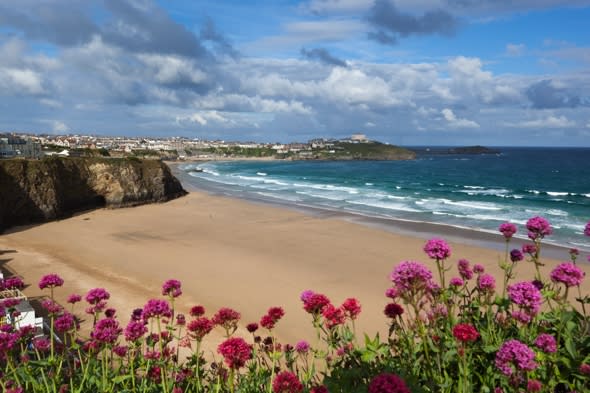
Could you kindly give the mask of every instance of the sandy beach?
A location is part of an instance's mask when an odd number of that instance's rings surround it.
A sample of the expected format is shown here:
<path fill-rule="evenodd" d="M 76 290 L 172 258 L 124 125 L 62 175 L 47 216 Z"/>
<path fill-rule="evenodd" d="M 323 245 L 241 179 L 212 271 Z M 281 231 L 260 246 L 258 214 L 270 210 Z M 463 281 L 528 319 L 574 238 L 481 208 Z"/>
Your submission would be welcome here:
<path fill-rule="evenodd" d="M 370 334 L 385 332 L 387 322 L 382 312 L 387 300 L 383 293 L 389 285 L 388 275 L 396 264 L 404 260 L 418 260 L 427 263 L 434 272 L 435 267 L 422 251 L 424 239 L 351 222 L 332 215 L 315 215 L 192 191 L 188 196 L 167 203 L 114 210 L 96 210 L 64 220 L 26 228 L 17 228 L 0 236 L 0 266 L 4 272 L 20 275 L 29 286 L 23 291 L 32 299 L 45 294 L 36 287 L 40 276 L 56 272 L 64 278 L 66 284 L 55 292 L 63 304 L 70 293 L 84 294 L 91 288 L 104 286 L 111 294 L 110 305 L 116 309 L 122 323 L 126 324 L 132 309 L 143 306 L 149 298 L 159 298 L 163 280 L 174 278 L 182 281 L 184 294 L 177 301 L 177 311 L 186 313 L 191 305 L 202 304 L 210 316 L 220 307 L 231 307 L 241 312 L 243 325 L 258 320 L 272 306 L 282 306 L 287 314 L 277 325 L 276 332 L 283 342 L 294 343 L 300 339 L 314 336 L 310 316 L 303 311 L 299 296 L 303 290 L 309 289 L 326 294 L 337 306 L 348 297 L 356 297 L 364 307 L 356 328 Z M 456 274 L 456 260 L 463 258 L 482 265 L 498 278 L 502 277 L 497 264 L 504 254 L 500 250 L 451 242 L 453 254 L 449 262 L 454 267 L 449 274 Z M 518 279 L 532 279 L 534 266 L 523 261 L 516 269 Z M 545 275 L 559 261 L 545 259 Z M 583 293 L 590 293 L 590 279 L 585 279 Z M 590 267 L 583 257 L 581 264 L 588 276 Z M 444 226 L 436 235 L 445 239 Z M 82 316 L 84 306 L 78 305 L 77 312 Z M 216 344 L 218 337 L 213 336 L 209 341 Z M 503 241 L 499 233 L 496 239 L 500 245 Z M 560 260 L 568 260 L 565 252 Z M 247 334 L 243 328 L 238 334 Z"/>

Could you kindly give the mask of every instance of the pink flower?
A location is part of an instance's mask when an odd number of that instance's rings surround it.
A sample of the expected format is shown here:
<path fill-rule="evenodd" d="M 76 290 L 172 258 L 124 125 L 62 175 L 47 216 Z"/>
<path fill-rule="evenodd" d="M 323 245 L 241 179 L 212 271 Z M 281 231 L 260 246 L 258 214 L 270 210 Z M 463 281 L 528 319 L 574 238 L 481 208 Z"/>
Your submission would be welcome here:
<path fill-rule="evenodd" d="M 539 381 L 534 379 L 531 379 L 527 381 L 527 392 L 536 393 L 541 392 L 543 384 Z"/>
<path fill-rule="evenodd" d="M 526 254 L 532 255 L 536 254 L 537 250 L 537 248 L 535 244 L 523 244 L 522 248 L 522 252 Z"/>
<path fill-rule="evenodd" d="M 451 250 L 447 242 L 442 239 L 434 238 L 428 241 L 424 247 L 424 250 L 428 256 L 432 259 L 441 260 L 447 259 L 451 254 Z"/>
<path fill-rule="evenodd" d="M 404 381 L 398 376 L 394 374 L 388 373 L 383 373 L 373 378 L 369 385 L 368 389 L 368 393 L 411 393 L 410 389 L 406 385 Z"/>
<path fill-rule="evenodd" d="M 584 235 L 586 236 L 590 236 L 590 222 L 589 220 L 584 229 Z"/>
<path fill-rule="evenodd" d="M 399 290 L 395 287 L 391 287 L 387 289 L 385 293 L 385 296 L 392 299 L 396 299 L 399 295 Z"/>
<path fill-rule="evenodd" d="M 218 346 L 218 351 L 224 358 L 226 365 L 231 368 L 236 369 L 243 367 L 245 365 L 246 361 L 252 358 L 252 348 L 241 338 L 230 338 L 223 342 Z"/>
<path fill-rule="evenodd" d="M 127 353 L 128 349 L 128 347 L 126 346 L 116 346 L 113 348 L 113 352 L 118 356 L 121 357 L 125 357 Z"/>
<path fill-rule="evenodd" d="M 581 364 L 579 368 L 580 373 L 586 375 L 586 376 L 590 376 L 590 364 L 583 363 L 585 364 Z"/>
<path fill-rule="evenodd" d="M 536 315 L 540 308 L 542 297 L 539 289 L 529 282 L 521 282 L 508 286 L 508 293 L 511 301 L 532 315 Z"/>
<path fill-rule="evenodd" d="M 549 222 L 545 219 L 541 217 L 537 216 L 532 218 L 527 221 L 526 226 L 528 230 L 528 237 L 532 240 L 541 239 L 547 236 L 552 234 L 552 228 Z"/>
<path fill-rule="evenodd" d="M 463 343 L 476 341 L 480 336 L 480 335 L 474 326 L 470 324 L 462 323 L 464 324 L 458 324 L 454 327 L 452 332 L 454 337 L 459 341 L 463 342 Z"/>
<path fill-rule="evenodd" d="M 480 264 L 475 264 L 473 268 L 474 273 L 479 274 L 483 273 L 485 271 L 484 267 Z"/>
<path fill-rule="evenodd" d="M 197 306 L 193 306 L 190 310 L 190 315 L 193 317 L 199 317 L 205 314 L 205 309 L 204 307 L 200 305 L 195 305 Z"/>
<path fill-rule="evenodd" d="M 213 324 L 221 326 L 228 331 L 237 329 L 238 322 L 241 317 L 240 313 L 230 308 L 224 308 L 219 309 L 217 313 L 213 316 L 212 320 Z"/>
<path fill-rule="evenodd" d="M 108 300 L 110 298 L 110 294 L 103 288 L 95 288 L 90 290 L 89 290 L 85 297 L 86 301 L 90 304 L 96 305 L 100 302 Z"/>
<path fill-rule="evenodd" d="M 483 292 L 486 292 L 491 293 L 495 290 L 496 284 L 495 278 L 491 275 L 486 273 L 487 274 L 481 274 L 478 278 L 478 289 Z"/>
<path fill-rule="evenodd" d="M 555 353 L 557 350 L 557 344 L 555 339 L 553 335 L 547 334 L 540 334 L 535 340 L 534 344 L 545 353 Z"/>
<path fill-rule="evenodd" d="M 504 375 L 509 376 L 518 371 L 532 371 L 539 365 L 534 361 L 535 357 L 535 353 L 528 346 L 517 340 L 512 339 L 505 342 L 500 348 L 496 354 L 495 365 Z"/>
<path fill-rule="evenodd" d="M 322 314 L 326 321 L 327 328 L 332 328 L 336 326 L 344 324 L 345 320 L 345 316 L 343 310 L 332 305 L 333 304 L 328 304 L 322 309 Z"/>
<path fill-rule="evenodd" d="M 314 293 L 314 291 L 310 290 L 306 290 L 302 292 L 300 296 L 300 300 L 304 302 L 304 303 L 308 301 Z"/>
<path fill-rule="evenodd" d="M 55 319 L 54 324 L 55 330 L 60 333 L 64 333 L 72 330 L 77 327 L 77 323 L 74 316 L 68 312 L 64 312 L 62 315 Z"/>
<path fill-rule="evenodd" d="M 296 353 L 297 352 L 301 354 L 305 354 L 309 352 L 310 346 L 308 342 L 303 340 L 301 341 L 299 341 L 295 346 Z"/>
<path fill-rule="evenodd" d="M 261 326 L 269 330 L 273 329 L 275 325 L 275 321 L 272 317 L 268 315 L 264 315 L 262 318 L 261 316 L 260 325 Z"/>
<path fill-rule="evenodd" d="M 50 274 L 43 276 L 40 280 L 38 285 L 40 289 L 59 287 L 63 285 L 64 281 L 61 277 L 56 274 Z"/>
<path fill-rule="evenodd" d="M 118 324 L 117 320 L 110 318 L 106 318 L 98 321 L 95 326 L 93 332 L 91 332 L 91 337 L 97 341 L 107 344 L 114 344 L 117 340 L 122 331 Z"/>
<path fill-rule="evenodd" d="M 187 325 L 187 329 L 191 334 L 192 337 L 198 341 L 200 341 L 209 333 L 210 333 L 214 326 L 213 322 L 209 319 L 205 317 L 200 317 L 196 319 L 191 321 Z"/>
<path fill-rule="evenodd" d="M 577 286 L 581 284 L 582 281 L 585 276 L 585 272 L 581 270 L 578 266 L 571 262 L 563 262 L 553 269 L 550 275 L 551 280 L 556 283 L 563 283 L 567 287 Z"/>
<path fill-rule="evenodd" d="M 507 240 L 508 240 L 517 232 L 517 228 L 514 224 L 508 222 L 502 223 L 499 228 L 499 232 L 501 232 L 506 239 Z"/>
<path fill-rule="evenodd" d="M 70 294 L 67 300 L 68 303 L 73 304 L 74 304 L 81 301 L 82 299 L 82 297 L 80 295 L 76 294 Z"/>
<path fill-rule="evenodd" d="M 142 337 L 147 333 L 148 329 L 142 321 L 131 320 L 125 329 L 124 335 L 126 340 L 130 342 L 136 341 Z"/>
<path fill-rule="evenodd" d="M 304 304 L 304 310 L 311 314 L 316 314 L 321 313 L 324 307 L 330 304 L 330 300 L 326 296 L 322 294 L 312 292 L 309 296 L 305 297 L 305 299 L 302 297 Z"/>
<path fill-rule="evenodd" d="M 247 328 L 248 332 L 253 333 L 257 331 L 259 326 L 258 325 L 258 324 L 254 322 L 255 323 L 250 323 L 246 325 L 246 330 Z"/>
<path fill-rule="evenodd" d="M 273 393 L 298 393 L 303 390 L 303 386 L 296 376 L 292 373 L 288 371 L 283 371 L 278 373 L 273 381 L 272 385 L 272 389 Z"/>
<path fill-rule="evenodd" d="M 473 272 L 470 267 L 470 263 L 468 260 L 464 259 L 460 259 L 458 262 L 458 270 L 461 277 L 465 280 L 470 280 L 473 276 Z"/>
<path fill-rule="evenodd" d="M 316 386 L 311 388 L 310 393 L 329 393 L 328 389 L 323 385 L 319 385 L 321 386 Z"/>
<path fill-rule="evenodd" d="M 16 289 L 23 289 L 25 286 L 25 284 L 21 278 L 16 276 L 14 276 L 1 280 L 0 281 L 0 290 L 9 289 L 7 290 Z"/>
<path fill-rule="evenodd" d="M 454 287 L 461 287 L 464 285 L 464 281 L 461 278 L 457 277 L 452 277 L 450 281 L 450 285 Z"/>
<path fill-rule="evenodd" d="M 171 310 L 168 302 L 164 300 L 156 299 L 151 299 L 145 304 L 142 312 L 142 316 L 144 320 L 149 320 L 147 319 L 157 317 L 155 318 L 165 317 L 170 318 L 172 314 L 171 315 Z"/>
<path fill-rule="evenodd" d="M 341 307 L 344 311 L 346 315 L 347 316 L 352 320 L 356 319 L 359 314 L 360 314 L 361 310 L 361 306 L 357 299 L 353 298 L 347 298 L 343 303 Z"/>
<path fill-rule="evenodd" d="M 162 287 L 162 295 L 167 296 L 174 298 L 179 297 L 182 293 L 181 286 L 181 282 L 177 280 L 173 279 L 168 279 L 170 280 L 165 281 Z"/>
<path fill-rule="evenodd" d="M 517 249 L 513 249 L 510 253 L 510 258 L 512 262 L 516 262 L 520 261 L 524 259 L 524 256 L 521 251 Z"/>
<path fill-rule="evenodd" d="M 425 290 L 431 287 L 432 272 L 419 262 L 413 261 L 404 261 L 394 268 L 393 272 L 391 273 L 390 278 L 392 281 L 400 291 L 418 291 Z"/>
<path fill-rule="evenodd" d="M 43 308 L 47 310 L 49 314 L 56 314 L 62 311 L 62 307 L 51 299 L 45 299 L 47 300 L 43 300 L 41 304 Z"/>

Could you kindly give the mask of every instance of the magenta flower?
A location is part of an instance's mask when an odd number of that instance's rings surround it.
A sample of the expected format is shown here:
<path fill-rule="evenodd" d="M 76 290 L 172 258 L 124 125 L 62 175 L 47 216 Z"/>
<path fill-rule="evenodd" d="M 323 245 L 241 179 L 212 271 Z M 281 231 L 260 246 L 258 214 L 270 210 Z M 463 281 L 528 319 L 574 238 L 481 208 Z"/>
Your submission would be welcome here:
<path fill-rule="evenodd" d="M 148 330 L 146 326 L 143 321 L 131 320 L 126 327 L 124 333 L 126 341 L 132 342 L 136 341 L 143 337 L 147 332 Z"/>
<path fill-rule="evenodd" d="M 59 304 L 50 299 L 46 299 L 41 302 L 42 307 L 46 309 L 47 310 L 49 314 L 56 314 L 60 312 L 61 312 L 62 308 Z"/>
<path fill-rule="evenodd" d="M 392 299 L 396 299 L 399 295 L 399 290 L 395 287 L 391 287 L 387 289 L 385 293 L 385 296 Z"/>
<path fill-rule="evenodd" d="M 288 371 L 283 371 L 278 373 L 272 383 L 272 389 L 273 393 L 298 393 L 303 390 L 303 386 L 296 376 L 292 373 Z"/>
<path fill-rule="evenodd" d="M 82 299 L 82 297 L 80 295 L 76 294 L 72 294 L 68 296 L 67 301 L 68 303 L 73 304 L 74 304 L 81 301 Z"/>
<path fill-rule="evenodd" d="M 464 280 L 458 277 L 452 277 L 450 281 L 450 285 L 453 287 L 462 287 L 464 284 Z"/>
<path fill-rule="evenodd" d="M 245 339 L 233 337 L 226 340 L 219 345 L 217 351 L 223 356 L 227 366 L 233 369 L 238 369 L 244 366 L 247 360 L 252 359 L 252 348 L 246 343 Z"/>
<path fill-rule="evenodd" d="M 246 330 L 247 328 L 248 332 L 253 333 L 257 331 L 259 327 L 257 323 L 253 322 L 255 323 L 250 323 L 246 325 Z"/>
<path fill-rule="evenodd" d="M 432 274 L 429 269 L 419 262 L 413 261 L 404 261 L 394 268 L 394 269 L 390 276 L 391 281 L 393 282 L 400 291 L 415 291 L 426 290 L 432 286 Z"/>
<path fill-rule="evenodd" d="M 539 380 L 533 379 L 529 379 L 527 382 L 527 392 L 534 393 L 542 392 L 541 391 L 543 386 L 542 384 Z"/>
<path fill-rule="evenodd" d="M 474 273 L 479 274 L 484 273 L 485 269 L 481 264 L 475 264 L 473 268 Z"/>
<path fill-rule="evenodd" d="M 580 373 L 587 376 L 590 376 L 590 364 L 589 364 L 583 363 L 585 364 L 581 364 L 579 368 Z"/>
<path fill-rule="evenodd" d="M 537 314 L 540 308 L 542 300 L 542 296 L 538 288 L 530 282 L 521 282 L 508 286 L 508 293 L 511 301 L 534 316 Z"/>
<path fill-rule="evenodd" d="M 156 318 L 165 317 L 170 318 L 172 314 L 171 315 L 171 310 L 168 302 L 164 300 L 156 299 L 150 299 L 144 306 L 142 313 L 142 317 L 145 321 L 151 318 Z"/>
<path fill-rule="evenodd" d="M 581 284 L 585 276 L 585 272 L 582 270 L 572 262 L 563 262 L 553 269 L 550 275 L 551 280 L 556 283 L 563 283 L 567 287 L 577 286 Z"/>
<path fill-rule="evenodd" d="M 97 304 L 101 302 L 103 302 L 109 299 L 110 298 L 110 294 L 103 288 L 95 288 L 90 290 L 89 290 L 85 297 L 85 300 L 90 304 L 96 305 Z"/>
<path fill-rule="evenodd" d="M 347 298 L 343 303 L 341 307 L 347 316 L 352 320 L 356 319 L 360 313 L 361 311 L 361 306 L 357 299 L 353 298 Z"/>
<path fill-rule="evenodd" d="M 40 290 L 41 289 L 50 288 L 60 287 L 63 285 L 64 281 L 61 277 L 56 274 L 49 274 L 44 276 L 40 279 L 38 286 L 39 285 Z"/>
<path fill-rule="evenodd" d="M 535 240 L 544 238 L 544 237 L 552 234 L 552 228 L 549 222 L 545 219 L 541 217 L 537 216 L 532 218 L 527 221 L 526 226 L 528 230 L 528 236 L 531 240 Z"/>
<path fill-rule="evenodd" d="M 195 305 L 197 306 L 193 306 L 190 310 L 190 315 L 193 317 L 199 317 L 204 315 L 205 313 L 205 309 L 204 307 L 200 305 Z"/>
<path fill-rule="evenodd" d="M 301 354 L 306 354 L 310 350 L 310 346 L 308 342 L 304 340 L 297 342 L 297 344 L 295 346 L 295 351 Z"/>
<path fill-rule="evenodd" d="M 213 324 L 221 326 L 227 331 L 234 331 L 237 329 L 237 325 L 241 317 L 240 313 L 230 308 L 222 307 L 224 308 L 219 309 L 217 313 L 213 316 L 212 320 Z"/>
<path fill-rule="evenodd" d="M 22 289 L 26 286 L 25 285 L 24 281 L 19 277 L 15 276 L 0 280 L 0 290 L 9 289 L 7 290 L 16 289 Z"/>
<path fill-rule="evenodd" d="M 458 262 L 458 270 L 461 277 L 465 280 L 470 280 L 473 276 L 473 272 L 470 267 L 470 263 L 468 260 L 464 259 L 460 259 Z"/>
<path fill-rule="evenodd" d="M 116 346 L 113 348 L 113 352 L 118 356 L 122 358 L 126 356 L 128 349 L 128 347 L 126 346 Z"/>
<path fill-rule="evenodd" d="M 534 344 L 545 353 L 555 353 L 557 350 L 557 344 L 555 339 L 553 335 L 543 333 L 538 336 L 535 340 Z"/>
<path fill-rule="evenodd" d="M 91 333 L 91 337 L 95 340 L 102 343 L 107 344 L 114 344 L 117 340 L 122 331 L 117 320 L 110 318 L 105 318 L 98 321 L 95 326 L 93 331 Z"/>
<path fill-rule="evenodd" d="M 524 255 L 523 254 L 520 250 L 516 249 L 512 249 L 510 253 L 510 258 L 513 263 L 518 262 L 524 259 Z"/>
<path fill-rule="evenodd" d="M 411 393 L 410 389 L 407 386 L 403 380 L 398 376 L 394 374 L 390 373 L 384 373 L 380 374 L 373 378 L 369 385 L 368 389 L 368 393 Z"/>
<path fill-rule="evenodd" d="M 522 252 L 526 254 L 532 255 L 536 254 L 537 250 L 537 248 L 535 244 L 523 244 L 522 248 Z"/>
<path fill-rule="evenodd" d="M 436 238 L 433 238 L 428 241 L 424 247 L 424 250 L 428 256 L 432 259 L 441 260 L 447 259 L 451 254 L 451 250 L 449 246 L 445 240 Z"/>
<path fill-rule="evenodd" d="M 205 317 L 201 317 L 190 321 L 187 325 L 187 330 L 191 333 L 191 337 L 192 337 L 198 341 L 201 341 L 214 327 L 214 323 L 209 319 Z"/>
<path fill-rule="evenodd" d="M 68 312 L 64 312 L 62 315 L 55 319 L 54 323 L 54 327 L 57 332 L 62 333 L 71 331 L 75 328 L 77 328 L 77 323 L 74 316 Z"/>
<path fill-rule="evenodd" d="M 177 280 L 173 279 L 168 279 L 170 280 L 165 281 L 162 287 L 162 295 L 167 296 L 174 298 L 179 297 L 182 293 L 181 286 L 181 282 Z"/>
<path fill-rule="evenodd" d="M 507 222 L 505 222 L 499 226 L 499 232 L 501 232 L 505 238 L 507 240 L 511 239 L 512 236 L 517 232 L 517 228 L 514 224 Z"/>
<path fill-rule="evenodd" d="M 500 348 L 496 354 L 495 365 L 505 376 L 510 376 L 516 372 L 525 371 L 532 371 L 539 365 L 534 361 L 535 357 L 535 353 L 528 346 L 517 340 L 513 339 L 505 342 Z"/>
<path fill-rule="evenodd" d="M 306 302 L 310 299 L 313 294 L 314 296 L 314 291 L 310 290 L 306 290 L 302 292 L 300 296 L 300 300 L 305 303 Z"/>
<path fill-rule="evenodd" d="M 584 235 L 586 236 L 590 236 L 590 222 L 589 220 L 584 229 Z"/>

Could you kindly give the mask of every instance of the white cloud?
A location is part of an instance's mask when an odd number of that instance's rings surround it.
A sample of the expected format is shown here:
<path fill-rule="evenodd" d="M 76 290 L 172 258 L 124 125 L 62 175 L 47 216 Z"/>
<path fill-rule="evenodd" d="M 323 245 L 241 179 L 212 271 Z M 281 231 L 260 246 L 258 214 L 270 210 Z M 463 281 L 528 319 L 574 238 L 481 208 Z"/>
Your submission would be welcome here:
<path fill-rule="evenodd" d="M 55 120 L 56 121 L 52 121 L 52 126 L 53 132 L 58 133 L 67 133 L 70 129 L 70 127 L 66 124 L 64 122 Z"/>
<path fill-rule="evenodd" d="M 453 111 L 448 108 L 441 109 L 441 113 L 448 124 L 450 128 L 480 128 L 479 124 L 471 120 L 461 118 L 457 118 Z"/>
<path fill-rule="evenodd" d="M 568 119 L 563 115 L 558 117 L 550 115 L 545 118 L 512 123 L 506 123 L 505 125 L 512 127 L 521 128 L 568 128 L 575 127 L 576 123 L 573 121 Z"/>
<path fill-rule="evenodd" d="M 516 44 L 508 43 L 506 46 L 506 54 L 509 56 L 519 56 L 523 55 L 524 52 L 526 48 L 527 47 L 523 44 Z"/>
<path fill-rule="evenodd" d="M 17 95 L 24 94 L 22 93 L 35 95 L 44 93 L 42 78 L 40 74 L 32 70 L 28 69 L 4 68 L 0 68 L 0 87 L 4 90 L 10 91 Z"/>
<path fill-rule="evenodd" d="M 154 55 L 142 54 L 137 56 L 147 67 L 151 69 L 154 74 L 154 78 L 157 82 L 165 84 L 172 84 L 177 83 L 182 84 L 191 83 L 196 84 L 204 82 L 208 77 L 202 70 L 198 69 L 194 61 L 176 56 Z"/>

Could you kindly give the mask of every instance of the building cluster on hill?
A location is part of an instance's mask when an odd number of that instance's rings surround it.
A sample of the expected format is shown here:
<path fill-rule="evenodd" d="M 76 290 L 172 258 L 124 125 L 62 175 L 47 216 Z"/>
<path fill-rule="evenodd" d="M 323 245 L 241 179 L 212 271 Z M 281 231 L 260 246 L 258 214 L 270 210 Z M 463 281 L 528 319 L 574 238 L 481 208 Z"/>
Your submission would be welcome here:
<path fill-rule="evenodd" d="M 79 155 L 81 151 L 89 150 L 100 150 L 115 156 L 130 154 L 149 155 L 152 151 L 177 157 L 181 159 L 189 155 L 198 154 L 205 155 L 217 149 L 228 149 L 234 151 L 238 149 L 266 149 L 272 151 L 276 154 L 296 154 L 300 156 L 311 155 L 313 149 L 326 149 L 332 152 L 337 142 L 360 143 L 369 142 L 364 134 L 354 134 L 349 138 L 337 140 L 320 138 L 311 140 L 306 143 L 291 143 L 287 144 L 275 143 L 240 142 L 229 142 L 222 140 L 204 140 L 196 138 L 177 137 L 161 138 L 102 136 L 84 135 L 34 135 L 9 132 L 0 134 L 0 158 L 40 158 L 46 155 L 60 155 L 64 156 Z"/>

